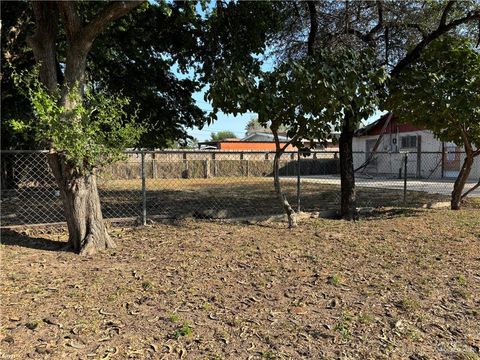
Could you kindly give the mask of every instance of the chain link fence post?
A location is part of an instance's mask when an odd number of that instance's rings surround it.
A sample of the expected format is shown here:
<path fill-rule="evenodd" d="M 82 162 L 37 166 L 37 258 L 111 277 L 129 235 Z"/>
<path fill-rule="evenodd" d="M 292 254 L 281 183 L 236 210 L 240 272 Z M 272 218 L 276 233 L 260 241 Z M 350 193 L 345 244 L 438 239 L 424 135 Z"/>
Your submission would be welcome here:
<path fill-rule="evenodd" d="M 297 152 L 297 212 L 300 212 L 301 210 L 301 177 L 300 170 L 301 172 L 300 155 L 300 149 L 298 149 Z"/>
<path fill-rule="evenodd" d="M 408 152 L 405 152 L 404 157 L 404 182 L 403 201 L 405 207 L 407 200 L 407 172 L 408 156 Z"/>
<path fill-rule="evenodd" d="M 145 168 L 145 152 L 141 150 L 141 171 L 142 191 L 142 225 L 145 226 L 146 224 L 147 215 L 146 202 L 146 189 Z"/>

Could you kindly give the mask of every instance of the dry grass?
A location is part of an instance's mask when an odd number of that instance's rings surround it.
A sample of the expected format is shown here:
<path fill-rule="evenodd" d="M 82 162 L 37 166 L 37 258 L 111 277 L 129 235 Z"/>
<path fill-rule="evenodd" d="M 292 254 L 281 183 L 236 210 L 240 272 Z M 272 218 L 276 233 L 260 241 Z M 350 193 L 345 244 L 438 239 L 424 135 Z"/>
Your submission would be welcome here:
<path fill-rule="evenodd" d="M 272 178 L 250 177 L 195 179 L 147 179 L 147 214 L 151 216 L 169 218 L 202 217 L 208 212 L 208 217 L 221 218 L 231 218 L 279 215 L 284 211 L 275 194 Z M 40 187 L 20 194 L 12 200 L 7 198 L 2 198 L 1 211 L 5 218 L 2 225 L 8 225 L 59 222 L 64 221 L 61 200 L 50 188 L 48 192 Z M 118 180 L 100 181 L 99 186 L 103 209 L 103 213 L 106 218 L 130 218 L 139 217 L 142 213 L 141 179 L 135 180 Z M 448 196 L 412 191 L 407 192 L 407 204 L 403 204 L 403 190 L 366 187 L 358 186 L 357 191 L 357 205 L 361 207 L 398 206 L 419 207 L 441 201 L 448 201 Z M 333 211 L 339 210 L 340 186 L 336 185 L 304 181 L 301 186 L 301 207 L 303 211 L 313 212 L 326 210 Z M 297 193 L 296 178 L 282 179 L 283 189 L 288 199 L 296 209 Z"/>
<path fill-rule="evenodd" d="M 225 224 L 217 222 L 182 221 L 139 229 L 111 229 L 119 248 L 93 257 L 81 258 L 71 253 L 58 251 L 67 235 L 60 229 L 39 229 L 16 233 L 3 233 L 1 284 L 2 290 L 0 344 L 2 358 L 95 359 L 106 358 L 177 359 L 477 359 L 480 345 L 480 215 L 478 210 L 451 211 L 439 210 L 390 209 L 379 211 L 355 223 L 331 220 L 307 219 L 295 230 L 287 230 L 283 224 Z"/>

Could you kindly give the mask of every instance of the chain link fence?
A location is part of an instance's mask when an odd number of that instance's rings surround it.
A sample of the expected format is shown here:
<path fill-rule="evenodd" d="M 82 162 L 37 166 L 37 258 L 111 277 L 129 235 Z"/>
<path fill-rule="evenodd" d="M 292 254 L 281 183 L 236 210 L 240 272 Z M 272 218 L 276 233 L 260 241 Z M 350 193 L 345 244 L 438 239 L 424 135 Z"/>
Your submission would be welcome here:
<path fill-rule="evenodd" d="M 102 169 L 98 175 L 98 184 L 104 217 L 113 221 L 135 220 L 141 223 L 149 219 L 165 219 L 189 217 L 198 218 L 244 218 L 282 214 L 282 208 L 275 195 L 273 184 L 273 153 L 254 151 L 214 151 L 172 150 L 168 151 L 140 151 L 126 152 L 125 159 Z M 464 153 L 421 152 L 417 153 L 353 153 L 355 171 L 358 207 L 400 206 L 420 206 L 439 201 L 448 201 L 455 178 L 463 162 Z M 1 151 L 1 226 L 65 222 L 60 194 L 48 165 L 47 151 Z M 282 189 L 293 207 L 305 211 L 338 211 L 340 199 L 340 167 L 338 151 L 313 151 L 308 153 L 286 152 L 280 160 L 280 172 Z M 467 187 L 479 182 L 480 174 L 480 160 L 476 159 Z M 480 190 L 476 190 L 471 196 L 480 196 Z"/>

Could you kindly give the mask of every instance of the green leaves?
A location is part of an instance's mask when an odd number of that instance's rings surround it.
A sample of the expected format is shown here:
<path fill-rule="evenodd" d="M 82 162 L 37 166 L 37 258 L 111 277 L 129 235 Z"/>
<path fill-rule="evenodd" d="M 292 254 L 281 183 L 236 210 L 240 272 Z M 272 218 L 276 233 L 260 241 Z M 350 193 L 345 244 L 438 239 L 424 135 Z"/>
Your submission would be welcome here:
<path fill-rule="evenodd" d="M 137 142 L 145 129 L 136 124 L 136 116 L 128 116 L 126 108 L 130 103 L 130 99 L 117 95 L 112 95 L 102 90 L 96 92 L 91 89 L 86 89 L 83 100 L 77 89 L 70 89 L 64 97 L 56 93 L 51 96 L 40 82 L 38 76 L 38 68 L 31 72 L 23 72 L 14 75 L 15 83 L 31 102 L 35 118 L 28 121 L 18 121 L 12 122 L 13 129 L 19 131 L 34 129 L 37 140 L 43 142 L 47 141 L 55 151 L 64 153 L 69 163 L 79 173 L 89 173 L 95 168 L 117 160 L 123 156 L 123 151 Z M 62 103 L 71 105 L 67 106 L 61 106 Z"/>
<path fill-rule="evenodd" d="M 352 126 L 357 126 L 360 121 L 369 117 L 377 110 L 381 100 L 385 95 L 385 83 L 388 76 L 385 68 L 379 68 L 375 65 L 371 51 L 364 51 L 344 49 L 318 51 L 316 58 L 310 57 L 281 63 L 270 72 L 250 72 L 237 63 L 234 67 L 222 68 L 222 75 L 211 85 L 209 96 L 215 106 L 228 113 L 246 112 L 250 111 L 258 114 L 258 121 L 263 126 L 284 126 L 290 137 L 324 139 L 330 138 L 332 130 L 341 128 L 341 124 L 346 113 L 351 114 Z"/>
<path fill-rule="evenodd" d="M 390 108 L 401 118 L 432 130 L 441 140 L 454 142 L 460 144 L 464 142 L 466 134 L 473 145 L 480 146 L 480 55 L 469 41 L 451 37 L 445 37 L 432 43 L 425 50 L 420 59 L 406 70 L 400 77 L 389 85 L 389 97 L 386 105 Z"/>
<path fill-rule="evenodd" d="M 218 141 L 228 139 L 236 138 L 236 134 L 231 131 L 219 131 L 218 133 L 212 132 L 211 135 L 211 140 L 214 141 Z"/>

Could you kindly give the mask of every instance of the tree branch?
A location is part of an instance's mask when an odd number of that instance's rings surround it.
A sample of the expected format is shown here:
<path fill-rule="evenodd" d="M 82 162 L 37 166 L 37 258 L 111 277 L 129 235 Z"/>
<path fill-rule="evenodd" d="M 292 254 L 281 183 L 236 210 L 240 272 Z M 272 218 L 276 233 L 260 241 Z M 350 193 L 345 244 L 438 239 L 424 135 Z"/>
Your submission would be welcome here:
<path fill-rule="evenodd" d="M 64 27 L 68 43 L 73 43 L 81 30 L 81 21 L 79 16 L 75 7 L 75 2 L 71 1 L 58 1 L 57 4 L 58 4 L 59 12 L 61 16 L 64 23 Z"/>
<path fill-rule="evenodd" d="M 446 24 L 447 17 L 455 2 L 455 0 L 450 0 L 445 7 L 444 11 L 443 11 L 441 19 L 439 25 L 439 27 L 445 26 Z"/>
<path fill-rule="evenodd" d="M 379 21 L 379 24 L 383 24 L 383 4 L 381 0 L 378 0 L 376 1 L 377 7 Z"/>
<path fill-rule="evenodd" d="M 412 63 L 419 58 L 420 54 L 426 46 L 444 34 L 460 25 L 467 23 L 474 20 L 480 20 L 480 10 L 476 10 L 471 12 L 464 17 L 454 20 L 447 24 L 442 24 L 440 23 L 438 28 L 429 34 L 410 51 L 408 52 L 402 60 L 398 62 L 391 72 L 391 77 L 397 77 L 400 73 L 403 70 Z"/>
<path fill-rule="evenodd" d="M 282 152 L 284 152 L 288 147 L 290 145 L 300 137 L 300 133 L 298 133 L 291 138 L 293 139 L 288 140 L 285 144 L 281 149 Z"/>
<path fill-rule="evenodd" d="M 463 141 L 466 154 L 467 157 L 471 156 L 472 158 L 474 153 L 472 145 L 469 140 L 467 130 L 464 128 L 466 127 L 462 125 L 460 129 L 460 133 Z"/>
<path fill-rule="evenodd" d="M 140 5 L 146 1 L 144 0 L 134 0 L 130 1 L 124 1 L 114 2 L 104 7 L 100 13 L 90 22 L 83 28 L 82 35 L 83 39 L 88 43 L 92 43 L 99 34 L 113 21 L 125 15 L 132 10 Z"/>
<path fill-rule="evenodd" d="M 32 5 L 35 18 L 36 29 L 34 34 L 27 39 L 28 45 L 32 48 L 36 62 L 40 65 L 40 80 L 50 92 L 53 92 L 57 85 L 56 62 L 55 54 L 56 46 L 56 40 L 58 28 L 58 8 L 56 2 L 50 2 L 34 1 Z"/>
<path fill-rule="evenodd" d="M 479 183 L 477 183 L 471 188 L 464 193 L 461 197 L 462 200 L 468 196 L 469 194 L 475 190 L 480 187 L 480 178 L 478 182 Z"/>
<path fill-rule="evenodd" d="M 314 54 L 314 45 L 318 27 L 316 10 L 315 3 L 316 2 L 309 1 L 307 2 L 310 18 L 310 29 L 308 37 L 308 46 L 307 55 L 309 56 L 313 56 Z"/>
<path fill-rule="evenodd" d="M 355 35 L 360 39 L 366 43 L 370 43 L 373 39 L 374 35 L 381 31 L 384 27 L 383 12 L 383 5 L 382 1 L 378 0 L 379 1 L 376 1 L 377 6 L 378 20 L 377 24 L 367 33 L 365 34 L 355 29 L 351 29 L 347 23 L 347 33 Z"/>
<path fill-rule="evenodd" d="M 422 36 L 424 38 L 426 38 L 428 35 L 425 31 L 419 24 L 413 23 L 408 23 L 404 25 L 406 26 L 404 27 L 416 29 Z"/>

